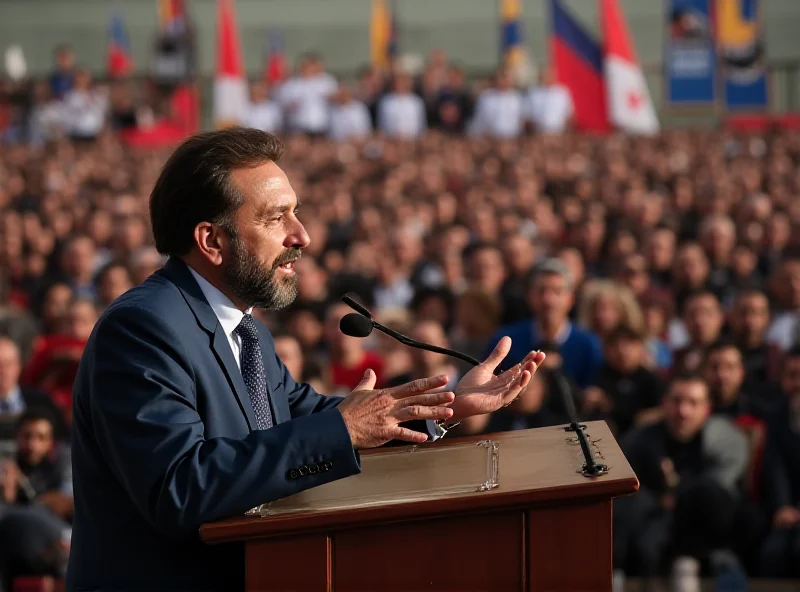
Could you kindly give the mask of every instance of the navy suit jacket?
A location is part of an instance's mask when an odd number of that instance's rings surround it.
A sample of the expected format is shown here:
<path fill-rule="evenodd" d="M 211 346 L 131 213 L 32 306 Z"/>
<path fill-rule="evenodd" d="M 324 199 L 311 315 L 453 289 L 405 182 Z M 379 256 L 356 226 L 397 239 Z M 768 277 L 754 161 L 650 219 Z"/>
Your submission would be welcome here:
<path fill-rule="evenodd" d="M 203 523 L 232 515 L 241 515 L 254 506 L 358 473 L 361 465 L 337 405 L 343 399 L 320 395 L 309 386 L 295 382 L 276 355 L 270 332 L 259 322 L 259 335 L 275 427 L 258 431 L 250 399 L 223 329 L 185 263 L 172 257 L 163 269 L 113 303 L 102 315 L 85 349 L 74 387 L 73 461 L 75 508 L 70 561 L 67 576 L 67 590 L 162 590 L 166 591 L 241 590 L 244 584 L 244 554 L 241 544 L 208 546 L 199 541 L 198 530 Z"/>

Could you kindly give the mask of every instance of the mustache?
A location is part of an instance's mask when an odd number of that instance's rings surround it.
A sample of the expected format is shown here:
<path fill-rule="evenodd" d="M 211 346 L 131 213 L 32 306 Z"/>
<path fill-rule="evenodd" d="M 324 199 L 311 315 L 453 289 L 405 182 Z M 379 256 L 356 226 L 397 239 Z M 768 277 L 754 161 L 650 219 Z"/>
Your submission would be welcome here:
<path fill-rule="evenodd" d="M 302 256 L 302 250 L 299 248 L 290 248 L 285 251 L 280 255 L 278 256 L 273 264 L 273 268 L 276 268 L 287 263 L 293 262 L 299 260 Z"/>

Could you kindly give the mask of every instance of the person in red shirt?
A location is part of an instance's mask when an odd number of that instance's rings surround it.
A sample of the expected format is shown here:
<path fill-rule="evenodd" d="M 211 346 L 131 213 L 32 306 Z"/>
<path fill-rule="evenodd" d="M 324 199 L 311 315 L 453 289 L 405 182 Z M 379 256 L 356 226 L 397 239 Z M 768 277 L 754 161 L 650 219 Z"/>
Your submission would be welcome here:
<path fill-rule="evenodd" d="M 384 384 L 384 363 L 381 357 L 376 353 L 366 349 L 366 340 L 344 335 L 339 329 L 339 323 L 342 317 L 353 311 L 346 305 L 341 302 L 330 307 L 327 313 L 324 331 L 330 354 L 328 370 L 328 382 L 332 387 L 350 392 L 359 384 L 367 370 L 371 369 L 375 372 L 377 379 L 377 388 L 382 388 Z"/>

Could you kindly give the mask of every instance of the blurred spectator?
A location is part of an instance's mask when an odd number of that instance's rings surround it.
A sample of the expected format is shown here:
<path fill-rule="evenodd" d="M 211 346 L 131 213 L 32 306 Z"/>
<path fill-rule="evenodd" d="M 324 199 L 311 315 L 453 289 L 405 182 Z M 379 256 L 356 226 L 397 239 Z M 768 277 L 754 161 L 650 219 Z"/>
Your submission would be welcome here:
<path fill-rule="evenodd" d="M 96 295 L 94 280 L 96 257 L 95 245 L 89 237 L 79 236 L 69 240 L 64 249 L 61 262 L 65 280 L 76 297 L 93 299 Z"/>
<path fill-rule="evenodd" d="M 641 334 L 644 329 L 644 319 L 640 308 L 632 292 L 625 287 L 608 280 L 592 280 L 585 285 L 581 295 L 581 300 L 578 315 L 578 321 L 580 325 L 589 329 L 603 341 L 620 327 L 624 327 L 637 334 Z"/>
<path fill-rule="evenodd" d="M 435 106 L 434 124 L 443 131 L 453 133 L 462 133 L 473 115 L 474 107 L 474 100 L 466 84 L 466 80 L 463 70 L 456 66 L 451 66 L 448 71 L 446 83 L 441 87 Z"/>
<path fill-rule="evenodd" d="M 298 69 L 298 74 L 285 82 L 277 92 L 277 98 L 288 115 L 288 126 L 291 130 L 317 136 L 327 133 L 329 126 L 328 100 L 337 90 L 338 84 L 335 78 L 326 71 L 322 59 L 314 54 L 308 54 L 302 59 Z"/>
<path fill-rule="evenodd" d="M 78 70 L 75 75 L 72 89 L 68 91 L 64 97 L 63 111 L 64 123 L 67 132 L 74 141 L 94 141 L 103 129 L 108 111 L 108 98 L 105 91 L 94 84 L 90 74 L 84 70 Z"/>
<path fill-rule="evenodd" d="M 721 341 L 710 346 L 706 351 L 702 369 L 703 375 L 708 385 L 712 403 L 713 412 L 734 419 L 744 415 L 750 415 L 761 418 L 765 417 L 770 401 L 770 392 L 749 392 L 745 390 L 745 369 L 741 352 L 735 344 L 725 341 Z"/>
<path fill-rule="evenodd" d="M 381 98 L 378 104 L 377 119 L 377 128 L 388 137 L 402 139 L 414 139 L 421 135 L 427 127 L 426 111 L 424 101 L 417 95 L 413 93 L 413 80 L 407 73 L 400 73 L 395 76 L 392 91 Z"/>
<path fill-rule="evenodd" d="M 13 434 L 17 421 L 27 410 L 34 409 L 44 410 L 50 413 L 54 426 L 54 434 L 57 440 L 64 441 L 69 438 L 69 431 L 58 408 L 47 394 L 31 388 L 20 386 L 19 380 L 22 372 L 22 364 L 19 350 L 14 342 L 7 338 L 0 337 L 0 440 L 9 440 L 13 438 Z"/>
<path fill-rule="evenodd" d="M 724 319 L 720 303 L 714 293 L 706 290 L 701 290 L 687 297 L 684 307 L 684 321 L 689 337 L 688 345 L 675 352 L 674 371 L 679 372 L 693 372 L 699 369 L 705 355 L 706 349 L 720 338 Z"/>
<path fill-rule="evenodd" d="M 775 294 L 778 307 L 778 313 L 774 318 L 769 328 L 767 336 L 768 341 L 777 345 L 784 351 L 788 350 L 798 343 L 800 336 L 800 257 L 793 257 L 782 260 L 773 281 L 773 290 Z"/>
<path fill-rule="evenodd" d="M 665 389 L 662 379 L 653 371 L 645 367 L 646 353 L 641 333 L 635 329 L 623 324 L 613 329 L 606 339 L 603 350 L 605 361 L 599 372 L 595 386 L 590 387 L 584 391 L 582 407 L 584 414 L 593 419 L 610 419 L 611 427 L 619 435 L 627 433 L 630 428 L 648 423 L 660 418 L 660 408 L 661 398 Z"/>
<path fill-rule="evenodd" d="M 296 381 L 300 382 L 304 380 L 304 356 L 298 340 L 291 336 L 278 334 L 273 336 L 276 353 L 286 367 L 290 374 Z"/>
<path fill-rule="evenodd" d="M 330 357 L 328 368 L 329 384 L 338 390 L 350 392 L 359 384 L 367 370 L 371 369 L 377 376 L 376 388 L 382 388 L 384 381 L 384 367 L 383 360 L 375 353 L 365 349 L 363 339 L 347 336 L 341 333 L 339 329 L 339 322 L 345 315 L 353 312 L 346 304 L 338 303 L 331 306 L 328 310 L 325 322 L 325 337 Z"/>
<path fill-rule="evenodd" d="M 475 108 L 475 114 L 470 126 L 471 133 L 478 135 L 484 135 L 496 138 L 514 138 L 520 135 L 523 125 L 523 112 L 522 97 L 519 91 L 512 86 L 512 81 L 508 71 L 501 69 L 495 75 L 494 86 L 483 91 L 478 97 Z"/>
<path fill-rule="evenodd" d="M 10 295 L 10 285 L 6 279 L 4 271 L 0 268 L 0 335 L 9 337 L 19 349 L 22 357 L 26 359 L 30 355 L 37 332 L 36 322 L 28 312 L 15 306 L 9 299 Z"/>
<path fill-rule="evenodd" d="M 0 460 L 0 543 L 0 583 L 8 590 L 10 578 L 21 575 L 65 575 L 68 547 L 69 525 L 73 510 L 72 483 L 69 451 L 55 442 L 53 422 L 49 415 L 35 410 L 25 412 L 19 421 L 16 433 L 17 452 L 15 458 Z"/>
<path fill-rule="evenodd" d="M 800 577 L 800 348 L 795 347 L 786 354 L 781 380 L 783 399 L 779 408 L 773 411 L 769 421 L 767 449 L 764 456 L 765 488 L 769 513 L 774 530 L 764 544 L 761 570 L 764 577 Z"/>
<path fill-rule="evenodd" d="M 372 133 L 372 121 L 368 110 L 365 104 L 355 99 L 349 87 L 340 84 L 338 92 L 332 98 L 330 136 L 334 141 L 365 140 Z"/>
<path fill-rule="evenodd" d="M 745 368 L 745 380 L 753 390 L 778 383 L 781 365 L 781 352 L 779 347 L 766 341 L 766 334 L 770 319 L 770 310 L 769 301 L 765 293 L 756 289 L 750 289 L 739 292 L 729 315 L 729 324 L 734 340 L 742 354 Z"/>
<path fill-rule="evenodd" d="M 50 76 L 50 90 L 53 96 L 57 98 L 63 98 L 73 87 L 75 75 L 75 54 L 73 48 L 68 45 L 58 45 L 54 51 L 54 56 L 55 68 L 53 72 Z"/>
<path fill-rule="evenodd" d="M 531 123 L 534 130 L 541 133 L 558 134 L 567 130 L 571 123 L 574 113 L 574 106 L 571 94 L 568 88 L 556 81 L 555 71 L 551 68 L 545 68 L 541 71 L 539 84 L 531 89 L 525 98 L 524 108 L 525 116 Z"/>
<path fill-rule="evenodd" d="M 283 115 L 280 105 L 271 97 L 267 86 L 264 82 L 259 81 L 251 84 L 250 91 L 250 102 L 247 120 L 247 126 L 272 133 L 280 133 L 284 128 Z"/>
<path fill-rule="evenodd" d="M 521 361 L 529 352 L 537 349 L 542 342 L 556 343 L 560 348 L 565 374 L 583 388 L 593 384 L 603 361 L 600 343 L 595 335 L 579 327 L 568 320 L 568 314 L 574 303 L 574 286 L 565 266 L 559 259 L 549 259 L 538 266 L 530 281 L 528 296 L 534 319 L 501 328 L 490 342 L 488 352 L 492 349 L 504 334 L 512 338 L 511 350 L 501 365 L 504 369 Z"/>
<path fill-rule="evenodd" d="M 105 309 L 108 306 L 117 298 L 133 287 L 133 283 L 129 271 L 123 264 L 111 263 L 101 269 L 98 273 L 95 280 L 97 288 L 98 304 L 101 309 Z"/>
<path fill-rule="evenodd" d="M 635 430 L 623 440 L 623 449 L 641 483 L 639 494 L 615 500 L 614 523 L 614 561 L 617 578 L 637 566 L 641 576 L 650 578 L 658 576 L 665 565 L 672 565 L 673 586 L 680 590 L 699 589 L 700 560 L 710 561 L 712 573 L 737 568 L 727 549 L 741 497 L 740 488 L 748 458 L 746 439 L 727 418 L 711 416 L 711 403 L 707 386 L 697 375 L 679 375 L 672 380 L 663 401 L 664 420 Z"/>

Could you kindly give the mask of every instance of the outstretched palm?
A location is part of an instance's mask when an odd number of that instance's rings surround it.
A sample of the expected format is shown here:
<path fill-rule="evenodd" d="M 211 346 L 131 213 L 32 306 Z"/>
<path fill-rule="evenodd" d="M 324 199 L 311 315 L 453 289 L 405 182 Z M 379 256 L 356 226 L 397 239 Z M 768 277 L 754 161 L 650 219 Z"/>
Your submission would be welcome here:
<path fill-rule="evenodd" d="M 545 354 L 541 352 L 531 352 L 519 363 L 496 377 L 494 371 L 510 350 L 511 338 L 503 337 L 485 361 L 468 372 L 458 383 L 455 390 L 455 400 L 451 405 L 453 413 L 452 421 L 459 421 L 470 416 L 491 413 L 512 402 L 527 385 L 539 366 L 545 358 Z"/>

